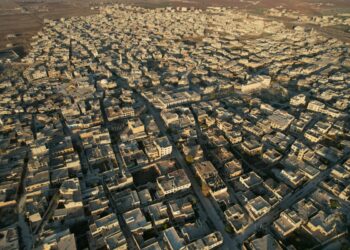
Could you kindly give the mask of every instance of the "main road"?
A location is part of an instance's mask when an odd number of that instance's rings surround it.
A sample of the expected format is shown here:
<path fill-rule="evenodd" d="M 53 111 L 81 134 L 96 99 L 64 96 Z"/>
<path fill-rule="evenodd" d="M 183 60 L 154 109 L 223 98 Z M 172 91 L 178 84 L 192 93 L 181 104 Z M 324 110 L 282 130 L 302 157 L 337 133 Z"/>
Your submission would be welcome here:
<path fill-rule="evenodd" d="M 169 140 L 172 144 L 173 149 L 172 153 L 175 158 L 180 165 L 185 171 L 187 175 L 191 182 L 192 187 L 194 191 L 205 211 L 209 219 L 215 227 L 217 231 L 221 232 L 224 241 L 223 246 L 224 249 L 241 249 L 226 231 L 225 228 L 226 228 L 221 217 L 218 214 L 211 201 L 206 197 L 202 194 L 201 188 L 196 179 L 189 166 L 185 160 L 183 156 L 169 136 L 166 128 L 160 116 L 160 112 L 153 107 L 146 99 L 145 101 L 149 111 L 154 118 L 157 125 L 160 130 L 164 135 L 168 137 Z M 138 96 L 144 100 L 144 98 L 140 95 Z"/>
<path fill-rule="evenodd" d="M 344 156 L 326 170 L 313 179 L 308 182 L 300 189 L 284 197 L 283 200 L 266 214 L 248 226 L 248 228 L 241 234 L 232 237 L 227 233 L 222 219 L 218 214 L 212 203 L 208 198 L 204 196 L 198 183 L 195 177 L 180 151 L 177 148 L 175 144 L 171 139 L 163 122 L 160 116 L 160 112 L 153 107 L 148 101 L 143 98 L 141 94 L 136 91 L 134 91 L 140 99 L 144 100 L 147 106 L 149 111 L 154 118 L 157 125 L 162 133 L 167 136 L 173 147 L 173 155 L 182 168 L 184 169 L 191 182 L 193 189 L 205 211 L 209 219 L 217 230 L 221 232 L 224 240 L 223 249 L 239 249 L 244 241 L 245 240 L 256 231 L 256 229 L 264 225 L 271 224 L 279 215 L 282 211 L 288 208 L 301 199 L 309 194 L 316 189 L 317 185 L 329 176 L 331 169 L 338 163 L 346 159 L 346 156 Z M 226 97 L 231 95 L 231 93 L 222 94 L 222 97 Z M 114 75 L 117 74 L 108 68 L 108 66 L 103 63 Z M 87 51 L 91 53 L 88 48 L 84 46 Z M 127 83 L 125 88 L 130 89 Z M 213 97 L 207 99 L 214 99 L 218 96 Z M 98 58 L 92 55 L 98 62 Z M 190 105 L 191 103 L 186 104 Z"/>
<path fill-rule="evenodd" d="M 239 249 L 245 240 L 255 232 L 259 228 L 265 225 L 271 224 L 279 215 L 281 212 L 290 207 L 298 201 L 308 195 L 316 189 L 317 185 L 328 177 L 333 167 L 346 159 L 348 155 L 344 156 L 326 170 L 322 172 L 316 177 L 308 181 L 301 189 L 289 194 L 281 200 L 281 202 L 274 207 L 266 214 L 248 226 L 245 231 L 232 237 L 227 233 L 222 219 L 218 214 L 212 203 L 208 198 L 204 196 L 198 183 L 192 171 L 179 150 L 171 139 L 166 127 L 160 115 L 160 112 L 156 109 L 136 91 L 135 91 L 142 100 L 144 100 L 150 113 L 154 118 L 157 125 L 162 133 L 167 136 L 173 147 L 173 155 L 182 168 L 184 169 L 191 182 L 193 189 L 199 200 L 216 229 L 222 233 L 224 240 L 224 249 Z"/>
<path fill-rule="evenodd" d="M 321 182 L 325 180 L 329 175 L 334 166 L 342 162 L 347 159 L 349 155 L 345 155 L 341 158 L 338 161 L 330 166 L 328 169 L 322 172 L 317 176 L 313 179 L 309 180 L 302 188 L 292 193 L 290 193 L 286 196 L 274 207 L 266 214 L 248 226 L 244 232 L 240 234 L 235 235 L 234 240 L 236 245 L 240 245 L 251 235 L 259 228 L 262 226 L 270 224 L 278 217 L 280 213 L 286 209 L 291 207 L 295 203 L 306 196 L 313 192 Z M 241 160 L 254 171 L 259 172 L 259 170 L 247 162 L 242 155 L 238 151 L 234 150 L 240 157 Z M 199 140 L 201 143 L 202 135 L 201 130 L 198 123 L 196 118 L 196 129 Z M 228 188 L 229 192 L 234 192 L 233 188 Z"/>
<path fill-rule="evenodd" d="M 257 228 L 267 224 L 271 224 L 279 215 L 281 212 L 290 207 L 304 197 L 309 195 L 316 189 L 319 184 L 329 176 L 332 169 L 336 165 L 347 159 L 348 155 L 344 155 L 343 157 L 339 159 L 336 163 L 332 164 L 328 169 L 322 172 L 316 177 L 308 181 L 302 188 L 298 190 L 293 193 L 289 194 L 285 197 L 283 199 L 280 203 L 270 210 L 270 212 L 266 214 L 251 224 L 249 226 L 243 233 L 235 237 L 235 241 L 240 244 L 248 237 L 255 232 Z"/>

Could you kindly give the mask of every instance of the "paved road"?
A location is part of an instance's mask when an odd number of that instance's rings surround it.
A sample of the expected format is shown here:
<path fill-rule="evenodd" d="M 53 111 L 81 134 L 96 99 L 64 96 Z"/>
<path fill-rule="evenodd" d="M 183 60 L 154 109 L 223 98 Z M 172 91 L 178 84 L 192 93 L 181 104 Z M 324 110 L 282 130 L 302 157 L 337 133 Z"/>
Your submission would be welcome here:
<path fill-rule="evenodd" d="M 219 216 L 210 200 L 203 195 L 201 188 L 191 170 L 180 151 L 178 150 L 176 146 L 172 141 L 170 137 L 167 133 L 167 130 L 162 120 L 158 111 L 147 102 L 148 109 L 153 116 L 157 125 L 162 133 L 167 136 L 169 140 L 173 145 L 173 155 L 182 168 L 184 169 L 191 182 L 194 191 L 199 200 L 206 212 L 213 225 L 215 226 L 216 230 L 220 231 L 224 238 L 224 242 L 223 249 L 239 249 L 236 243 L 226 231 L 225 229 L 225 225 L 222 220 L 220 216 Z"/>
<path fill-rule="evenodd" d="M 25 219 L 25 205 L 26 201 L 25 186 L 25 181 L 27 176 L 28 166 L 28 156 L 28 151 L 25 160 L 25 165 L 23 166 L 22 173 L 19 186 L 19 191 L 18 193 L 19 197 L 17 210 L 18 208 L 18 227 L 20 231 L 21 244 L 21 248 L 25 250 L 29 249 L 28 250 L 33 248 L 33 238 L 30 227 L 29 226 Z"/>
<path fill-rule="evenodd" d="M 158 110 L 157 110 L 146 101 L 145 102 L 147 105 L 148 109 L 153 116 L 161 132 L 168 137 L 168 139 L 172 142 L 173 146 L 173 155 L 178 162 L 185 171 L 191 182 L 193 189 L 199 200 L 206 212 L 213 225 L 215 226 L 216 230 L 220 231 L 224 239 L 223 249 L 231 249 L 229 250 L 239 249 L 239 247 L 235 245 L 235 243 L 230 236 L 225 230 L 225 225 L 220 217 L 217 213 L 213 205 L 209 199 L 204 196 L 198 183 L 191 171 L 184 158 L 176 146 L 172 141 L 166 130 L 167 130 L 161 118 Z M 134 92 L 138 94 L 139 98 L 144 100 L 140 93 Z M 128 86 L 122 86 L 128 89 L 131 88 Z M 120 218 L 120 222 L 124 222 L 122 218 Z M 105 65 L 107 68 L 108 69 L 107 65 Z"/>
<path fill-rule="evenodd" d="M 260 227 L 266 225 L 271 224 L 279 215 L 282 211 L 290 207 L 299 200 L 313 192 L 316 188 L 318 184 L 328 177 L 333 167 L 347 158 L 347 156 L 345 156 L 340 159 L 336 163 L 332 165 L 325 171 L 321 172 L 318 176 L 311 180 L 307 183 L 299 190 L 294 193 L 291 193 L 287 196 L 268 213 L 251 224 L 248 227 L 242 234 L 235 235 L 234 239 L 236 246 L 241 244 Z M 239 152 L 235 152 L 238 153 L 242 161 L 254 171 L 259 171 L 246 161 Z M 200 144 L 201 142 L 201 130 L 196 119 L 196 129 Z M 232 188 L 228 192 L 235 192 Z"/>
<path fill-rule="evenodd" d="M 286 197 L 276 206 L 268 213 L 253 223 L 246 229 L 244 233 L 235 237 L 235 241 L 239 244 L 241 243 L 248 237 L 256 231 L 256 229 L 265 224 L 270 224 L 279 216 L 280 212 L 290 207 L 298 201 L 304 197 L 309 195 L 316 189 L 317 185 L 328 177 L 331 171 L 335 165 L 344 160 L 349 156 L 347 155 L 339 159 L 338 162 L 332 165 L 326 170 L 322 172 L 316 177 L 305 184 L 302 188 Z"/>
<path fill-rule="evenodd" d="M 30 229 L 29 226 L 25 220 L 25 214 L 24 216 L 25 210 L 25 206 L 26 194 L 22 195 L 18 203 L 18 217 L 19 215 L 18 222 L 18 226 L 20 230 L 20 235 L 22 243 L 22 246 L 24 250 L 28 250 L 33 248 L 33 237 Z"/>
<path fill-rule="evenodd" d="M 195 121 L 195 126 L 198 139 L 198 141 L 205 154 L 208 154 L 207 150 L 208 151 L 204 141 L 203 140 L 203 136 L 202 131 L 199 124 L 197 117 L 194 112 L 192 108 L 191 109 L 193 117 L 194 115 Z M 227 179 L 225 175 L 226 174 L 222 172 L 224 171 L 219 171 L 220 176 L 225 183 L 228 189 L 228 192 L 230 196 L 230 202 L 232 202 L 236 204 L 239 204 L 238 200 L 235 194 L 235 192 L 230 184 L 227 183 Z"/>
<path fill-rule="evenodd" d="M 53 196 L 50 201 L 49 205 L 44 214 L 42 218 L 41 222 L 35 229 L 33 233 L 35 234 L 34 239 L 36 239 L 39 237 L 42 230 L 45 226 L 49 220 L 52 216 L 54 212 L 57 207 L 59 199 L 59 190 L 56 190 L 55 194 Z"/>
<path fill-rule="evenodd" d="M 249 225 L 245 232 L 232 238 L 225 230 L 225 225 L 215 209 L 211 201 L 202 194 L 201 189 L 190 168 L 187 164 L 183 156 L 177 148 L 175 144 L 172 141 L 173 147 L 173 155 L 178 162 L 185 171 L 191 182 L 194 191 L 216 229 L 221 232 L 224 238 L 224 249 L 238 249 L 240 245 L 262 225 L 269 224 L 279 216 L 280 212 L 291 206 L 296 202 L 309 194 L 316 189 L 317 185 L 327 177 L 332 169 L 336 164 L 334 164 L 328 169 L 320 174 L 315 178 L 306 183 L 301 189 L 291 194 L 286 197 L 268 213 Z M 146 101 L 149 110 L 153 116 L 161 132 L 170 139 L 159 113 L 155 108 Z M 231 96 L 231 92 L 230 94 L 223 94 L 221 98 Z M 218 98 L 217 97 L 209 98 L 207 96 L 203 98 L 209 100 Z M 337 162 L 337 163 L 346 158 L 344 157 Z M 139 93 L 140 98 L 144 99 Z M 191 103 L 186 104 L 190 105 Z"/>

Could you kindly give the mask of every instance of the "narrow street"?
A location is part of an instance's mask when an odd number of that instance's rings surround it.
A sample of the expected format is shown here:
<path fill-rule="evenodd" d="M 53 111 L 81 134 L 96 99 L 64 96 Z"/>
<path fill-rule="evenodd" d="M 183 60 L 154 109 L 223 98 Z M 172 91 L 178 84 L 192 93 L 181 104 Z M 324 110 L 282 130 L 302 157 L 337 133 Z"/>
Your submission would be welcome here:
<path fill-rule="evenodd" d="M 23 249 L 25 250 L 29 250 L 33 248 L 33 240 L 32 233 L 25 219 L 25 204 L 26 196 L 27 195 L 23 194 L 20 199 L 18 203 L 18 226 L 20 231 L 20 235 Z"/>
<path fill-rule="evenodd" d="M 198 139 L 198 141 L 202 149 L 207 156 L 207 150 L 205 144 L 204 146 L 203 136 L 198 120 L 193 111 L 191 107 L 192 115 L 194 116 L 195 120 L 195 126 Z M 238 200 L 233 189 L 231 185 L 228 184 L 226 179 L 225 176 L 220 175 L 220 176 L 225 183 L 228 189 L 228 192 L 230 196 L 231 201 L 237 204 L 239 204 Z M 218 170 L 219 174 L 221 173 Z"/>
<path fill-rule="evenodd" d="M 240 245 L 251 235 L 260 227 L 267 224 L 271 224 L 274 220 L 278 218 L 279 214 L 284 210 L 290 207 L 299 200 L 308 195 L 316 189 L 318 184 L 328 177 L 333 167 L 343 161 L 348 157 L 344 156 L 326 170 L 322 172 L 315 178 L 306 183 L 301 189 L 291 194 L 286 197 L 275 207 L 271 211 L 248 226 L 248 228 L 241 234 L 235 235 L 234 240 L 236 245 Z M 195 118 L 196 124 L 196 128 L 198 139 L 203 149 L 204 146 L 202 139 L 202 133 L 198 121 L 195 116 L 193 112 L 192 113 Z M 257 169 L 247 162 L 241 154 L 237 151 L 234 152 L 239 155 L 241 160 L 254 171 L 259 172 Z M 227 185 L 231 197 L 235 197 L 233 188 L 229 185 Z"/>
<path fill-rule="evenodd" d="M 238 244 L 240 244 L 248 237 L 256 231 L 256 229 L 265 224 L 270 224 L 279 216 L 280 212 L 284 211 L 285 209 L 289 208 L 298 201 L 307 196 L 311 194 L 317 187 L 319 183 L 326 179 L 329 175 L 334 166 L 347 159 L 348 155 L 344 155 L 344 156 L 326 170 L 322 172 L 316 177 L 308 182 L 300 189 L 289 196 L 284 198 L 281 202 L 268 213 L 257 220 L 248 227 L 243 234 L 237 236 L 235 239 Z"/>
<path fill-rule="evenodd" d="M 206 212 L 210 220 L 218 231 L 220 231 L 224 239 L 224 243 L 223 248 L 226 249 L 241 249 L 237 244 L 225 230 L 225 225 L 215 209 L 213 205 L 210 200 L 203 195 L 201 188 L 192 171 L 185 160 L 183 156 L 174 143 L 170 140 L 170 136 L 167 134 L 167 130 L 160 116 L 160 113 L 148 103 L 147 104 L 148 109 L 154 118 L 158 127 L 162 133 L 168 137 L 169 141 L 171 141 L 173 148 L 173 155 L 182 168 L 184 169 L 191 182 L 193 189 L 199 200 Z"/>
<path fill-rule="evenodd" d="M 20 183 L 18 190 L 18 195 L 19 197 L 17 205 L 18 221 L 19 235 L 22 249 L 28 250 L 33 248 L 33 238 L 31 230 L 27 222 L 26 223 L 25 212 L 25 204 L 26 200 L 25 185 L 25 180 L 27 176 L 28 168 L 28 161 L 29 153 L 28 151 L 26 157 L 25 161 L 25 165 L 23 166 L 21 178 Z"/>

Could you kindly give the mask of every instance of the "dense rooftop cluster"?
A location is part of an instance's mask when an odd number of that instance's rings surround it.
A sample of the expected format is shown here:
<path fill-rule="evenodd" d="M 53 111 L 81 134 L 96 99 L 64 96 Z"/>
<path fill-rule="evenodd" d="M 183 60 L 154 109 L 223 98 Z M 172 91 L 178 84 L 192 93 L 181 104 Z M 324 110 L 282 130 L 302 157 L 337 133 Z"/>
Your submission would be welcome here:
<path fill-rule="evenodd" d="M 12 66 L 20 65 L 17 74 L 6 72 L 0 78 L 0 215 L 0 244 L 9 249 L 32 249 L 180 249 L 295 249 L 325 246 L 336 247 L 339 242 L 348 243 L 350 200 L 350 139 L 349 135 L 350 83 L 349 45 L 323 36 L 314 30 L 303 26 L 300 18 L 296 27 L 288 28 L 282 23 L 233 9 L 217 8 L 200 9 L 172 8 L 147 9 L 121 5 L 100 7 L 100 15 L 46 21 L 44 28 L 33 39 L 31 52 L 20 62 L 14 62 Z"/>

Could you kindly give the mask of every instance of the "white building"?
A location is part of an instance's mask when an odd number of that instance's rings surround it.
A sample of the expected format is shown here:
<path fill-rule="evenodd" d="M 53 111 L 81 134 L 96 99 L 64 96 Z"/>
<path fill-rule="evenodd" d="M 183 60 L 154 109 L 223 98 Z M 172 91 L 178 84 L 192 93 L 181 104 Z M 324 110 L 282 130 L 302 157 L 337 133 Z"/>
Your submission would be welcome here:
<path fill-rule="evenodd" d="M 172 152 L 172 146 L 169 140 L 165 135 L 164 137 L 158 138 L 154 141 L 154 143 L 158 151 L 160 157 L 166 156 L 171 154 Z"/>
<path fill-rule="evenodd" d="M 294 106 L 298 106 L 305 105 L 306 103 L 306 98 L 305 94 L 300 94 L 298 95 L 297 95 L 291 98 L 290 101 L 290 105 Z"/>
<path fill-rule="evenodd" d="M 271 83 L 271 77 L 269 76 L 264 75 L 260 75 L 251 79 L 245 84 L 241 86 L 241 90 L 243 93 L 247 93 L 263 89 L 270 87 Z"/>

